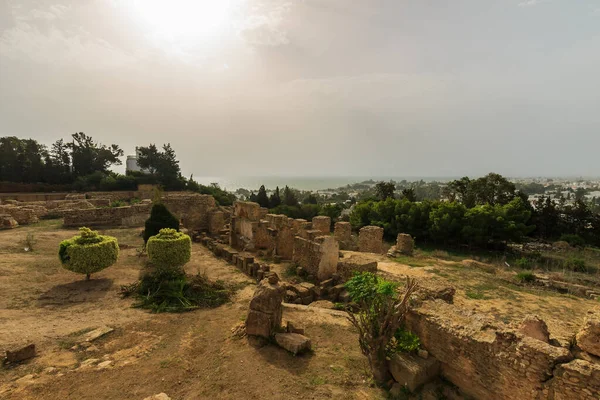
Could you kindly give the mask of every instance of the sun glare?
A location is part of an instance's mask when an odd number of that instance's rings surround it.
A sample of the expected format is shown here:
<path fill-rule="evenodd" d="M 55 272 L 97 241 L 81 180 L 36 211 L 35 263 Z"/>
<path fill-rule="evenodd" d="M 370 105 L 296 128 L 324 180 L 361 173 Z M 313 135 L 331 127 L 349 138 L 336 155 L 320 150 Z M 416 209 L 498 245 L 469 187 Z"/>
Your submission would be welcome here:
<path fill-rule="evenodd" d="M 149 34 L 162 39 L 188 42 L 193 41 L 204 41 L 222 33 L 230 26 L 235 4 L 240 2 L 235 0 L 133 0 L 129 4 L 132 8 L 133 15 Z"/>

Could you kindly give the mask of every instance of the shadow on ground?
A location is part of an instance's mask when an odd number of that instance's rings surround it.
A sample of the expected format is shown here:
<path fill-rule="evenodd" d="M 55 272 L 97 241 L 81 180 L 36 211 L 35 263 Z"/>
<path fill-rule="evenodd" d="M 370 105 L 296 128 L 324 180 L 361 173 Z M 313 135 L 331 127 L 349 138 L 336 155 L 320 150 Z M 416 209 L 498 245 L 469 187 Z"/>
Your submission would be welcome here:
<path fill-rule="evenodd" d="M 102 278 L 102 279 L 81 280 L 65 284 L 57 285 L 53 287 L 39 296 L 38 301 L 40 306 L 51 306 L 66 307 L 77 304 L 88 302 L 93 302 L 105 297 L 108 292 L 113 286 L 113 279 Z"/>

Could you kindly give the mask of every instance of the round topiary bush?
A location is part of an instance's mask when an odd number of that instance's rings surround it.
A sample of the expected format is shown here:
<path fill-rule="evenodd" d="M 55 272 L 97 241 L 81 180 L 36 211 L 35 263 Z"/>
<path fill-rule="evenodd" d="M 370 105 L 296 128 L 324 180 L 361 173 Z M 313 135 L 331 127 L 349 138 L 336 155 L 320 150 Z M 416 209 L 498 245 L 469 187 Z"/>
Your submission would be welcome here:
<path fill-rule="evenodd" d="M 189 236 L 174 229 L 164 228 L 156 235 L 149 238 L 147 244 L 147 250 L 149 259 L 152 264 L 159 268 L 173 268 L 180 267 L 189 262 L 191 255 L 191 240 Z"/>
<path fill-rule="evenodd" d="M 59 248 L 59 258 L 64 268 L 71 271 L 79 273 L 86 274 L 86 279 L 89 280 L 92 273 L 98 272 L 114 264 L 118 260 L 119 248 L 116 237 L 99 235 L 97 231 L 93 231 L 86 227 L 81 227 L 79 235 L 61 242 Z"/>
<path fill-rule="evenodd" d="M 158 234 L 162 228 L 169 228 L 179 231 L 179 221 L 167 208 L 164 204 L 159 203 L 153 205 L 151 211 L 150 218 L 145 221 L 144 242 L 147 243 L 149 238 Z"/>

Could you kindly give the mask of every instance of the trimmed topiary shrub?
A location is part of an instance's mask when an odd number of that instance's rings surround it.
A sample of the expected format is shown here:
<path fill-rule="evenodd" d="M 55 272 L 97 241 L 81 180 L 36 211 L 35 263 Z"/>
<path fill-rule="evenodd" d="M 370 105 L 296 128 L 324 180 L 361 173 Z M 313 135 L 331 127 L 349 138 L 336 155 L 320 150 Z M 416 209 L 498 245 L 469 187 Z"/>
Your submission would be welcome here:
<path fill-rule="evenodd" d="M 92 273 L 98 272 L 114 264 L 118 260 L 119 248 L 116 237 L 99 235 L 97 231 L 93 231 L 85 226 L 80 229 L 80 235 L 63 241 L 59 244 L 59 258 L 64 268 L 71 271 L 79 273 L 86 274 L 86 279 L 89 280 Z"/>
<path fill-rule="evenodd" d="M 149 238 L 158 234 L 159 234 L 160 230 L 165 228 L 169 228 L 179 231 L 179 221 L 167 208 L 164 204 L 159 203 L 153 205 L 151 211 L 150 218 L 145 221 L 144 242 L 147 243 Z"/>
<path fill-rule="evenodd" d="M 161 230 L 158 234 L 149 238 L 147 244 L 147 250 L 149 259 L 152 265 L 162 269 L 175 268 L 180 267 L 189 262 L 191 255 L 191 240 L 189 236 L 181 232 L 176 231 L 175 229 L 166 228 Z"/>

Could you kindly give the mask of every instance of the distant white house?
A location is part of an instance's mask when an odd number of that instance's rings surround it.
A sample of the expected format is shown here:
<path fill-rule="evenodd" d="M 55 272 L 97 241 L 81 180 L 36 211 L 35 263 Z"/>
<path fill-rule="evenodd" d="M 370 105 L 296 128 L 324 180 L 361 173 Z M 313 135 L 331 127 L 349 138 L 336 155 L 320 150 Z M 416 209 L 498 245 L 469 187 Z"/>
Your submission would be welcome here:
<path fill-rule="evenodd" d="M 138 159 L 141 153 L 140 152 L 137 146 L 135 149 L 135 155 L 128 155 L 126 161 L 126 172 L 143 172 L 143 169 L 139 167 L 138 163 Z"/>

